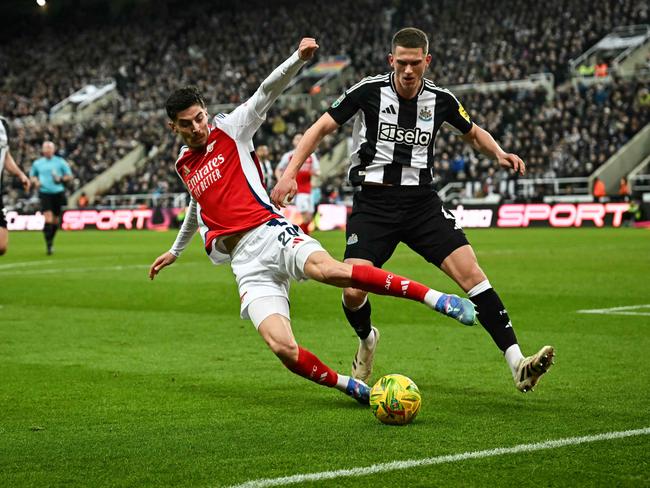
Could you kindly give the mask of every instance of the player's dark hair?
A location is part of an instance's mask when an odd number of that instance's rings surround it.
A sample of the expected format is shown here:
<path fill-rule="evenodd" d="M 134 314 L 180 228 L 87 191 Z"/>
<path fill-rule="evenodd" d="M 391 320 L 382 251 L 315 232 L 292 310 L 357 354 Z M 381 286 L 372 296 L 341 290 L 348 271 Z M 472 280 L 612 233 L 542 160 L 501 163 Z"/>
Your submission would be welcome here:
<path fill-rule="evenodd" d="M 409 48 L 422 48 L 425 55 L 428 54 L 428 49 L 429 43 L 427 34 L 418 28 L 408 27 L 400 30 L 393 36 L 392 43 L 392 52 L 394 52 L 397 45 L 398 46 Z"/>
<path fill-rule="evenodd" d="M 199 105 L 204 108 L 206 107 L 205 101 L 197 87 L 193 86 L 186 86 L 175 91 L 168 97 L 165 106 L 168 117 L 173 121 L 175 121 L 178 113 L 194 105 Z"/>

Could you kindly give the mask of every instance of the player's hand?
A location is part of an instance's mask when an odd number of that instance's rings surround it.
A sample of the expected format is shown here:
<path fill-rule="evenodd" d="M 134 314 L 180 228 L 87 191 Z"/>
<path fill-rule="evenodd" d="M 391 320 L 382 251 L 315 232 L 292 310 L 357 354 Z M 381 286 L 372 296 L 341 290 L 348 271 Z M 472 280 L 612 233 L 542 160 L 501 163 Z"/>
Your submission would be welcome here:
<path fill-rule="evenodd" d="M 299 58 L 304 61 L 310 60 L 314 55 L 315 51 L 319 48 L 319 46 L 314 38 L 303 38 L 300 42 L 298 49 L 299 53 Z"/>
<path fill-rule="evenodd" d="M 25 193 L 29 193 L 29 192 L 31 188 L 31 183 L 30 179 L 25 176 L 22 176 L 20 179 L 22 185 L 25 192 Z"/>
<path fill-rule="evenodd" d="M 278 207 L 283 208 L 290 203 L 297 192 L 297 183 L 295 178 L 283 177 L 276 184 L 271 193 L 271 201 Z"/>
<path fill-rule="evenodd" d="M 525 174 L 526 168 L 525 164 L 521 158 L 515 154 L 511 153 L 505 153 L 503 156 L 498 158 L 498 162 L 500 166 L 505 168 L 512 169 L 514 173 L 518 173 L 523 176 Z"/>
<path fill-rule="evenodd" d="M 177 257 L 170 252 L 166 252 L 158 257 L 153 263 L 150 268 L 149 273 L 149 277 L 152 281 L 154 278 L 163 268 L 172 264 L 176 261 Z"/>

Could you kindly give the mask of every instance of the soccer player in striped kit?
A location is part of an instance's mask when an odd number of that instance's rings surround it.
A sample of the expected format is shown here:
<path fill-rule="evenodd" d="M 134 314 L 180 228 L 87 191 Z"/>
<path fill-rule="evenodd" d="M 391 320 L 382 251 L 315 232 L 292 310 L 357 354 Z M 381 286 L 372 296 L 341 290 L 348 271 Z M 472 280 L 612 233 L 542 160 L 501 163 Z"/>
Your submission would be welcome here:
<path fill-rule="evenodd" d="M 474 306 L 469 300 L 441 293 L 409 279 L 369 266 L 356 266 L 336 261 L 321 247 L 320 243 L 289 223 L 272 204 L 264 188 L 260 167 L 254 151 L 252 139 L 272 104 L 307 60 L 311 59 L 318 46 L 313 38 L 303 38 L 296 52 L 271 73 L 249 100 L 229 114 L 218 114 L 210 124 L 205 102 L 196 88 L 188 87 L 177 90 L 168 99 L 166 105 L 170 128 L 185 142 L 174 167 L 191 195 L 190 207 L 172 248 L 155 259 L 149 270 L 150 280 L 176 260 L 198 229 L 207 254 L 216 265 L 229 260 L 239 288 L 241 318 L 249 318 L 270 348 L 289 370 L 324 386 L 337 388 L 362 403 L 368 404 L 369 388 L 363 381 L 339 374 L 320 361 L 314 354 L 298 345 L 291 329 L 288 297 L 290 279 L 301 280 L 312 279 L 338 287 L 351 287 L 418 301 L 467 325 L 473 325 L 475 318 Z"/>
<path fill-rule="evenodd" d="M 9 149 L 9 123 L 4 117 L 0 117 L 0 255 L 4 255 L 7 252 L 9 239 L 7 224 L 2 207 L 3 185 L 3 170 L 5 169 L 10 173 L 18 177 L 26 193 L 31 189 L 31 181 L 18 166 L 13 158 Z"/>
<path fill-rule="evenodd" d="M 472 122 L 468 114 L 453 94 L 423 77 L 431 60 L 427 35 L 417 28 L 405 28 L 395 34 L 388 60 L 393 72 L 365 78 L 347 90 L 305 133 L 281 179 L 271 193 L 272 201 L 280 206 L 296 192 L 295 176 L 306 158 L 315 150 L 322 139 L 355 116 L 349 181 L 358 188 L 347 224 L 345 262 L 356 266 L 371 265 L 381 268 L 390 257 L 399 242 L 404 242 L 429 262 L 440 268 L 462 288 L 476 305 L 479 320 L 503 353 L 512 373 L 517 389 L 523 392 L 530 391 L 552 364 L 555 349 L 546 345 L 535 355 L 524 357 L 520 349 L 507 310 L 480 267 L 473 250 L 453 215 L 445 209 L 433 186 L 434 141 L 439 128 L 446 123 L 460 133 L 463 140 L 504 167 L 524 175 L 525 163 L 515 154 L 505 152 L 488 132 Z M 343 312 L 360 339 L 358 351 L 353 361 L 352 376 L 367 381 L 372 371 L 372 364 L 379 337 L 377 329 L 371 323 L 371 308 L 365 290 L 347 286 L 343 294 Z"/>

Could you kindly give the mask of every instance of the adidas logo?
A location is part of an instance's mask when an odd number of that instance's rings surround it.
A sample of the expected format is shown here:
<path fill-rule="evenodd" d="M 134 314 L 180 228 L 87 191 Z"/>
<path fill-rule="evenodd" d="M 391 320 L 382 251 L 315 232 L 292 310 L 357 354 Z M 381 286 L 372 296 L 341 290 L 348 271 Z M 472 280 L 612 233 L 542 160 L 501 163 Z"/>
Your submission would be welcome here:
<path fill-rule="evenodd" d="M 352 233 L 354 234 L 351 234 L 347 241 L 347 245 L 352 245 L 357 243 L 358 241 L 358 237 L 356 233 Z"/>
<path fill-rule="evenodd" d="M 410 282 L 411 281 L 406 280 L 402 280 L 404 281 L 401 281 L 401 286 L 403 293 L 403 295 L 406 295 Z"/>
<path fill-rule="evenodd" d="M 397 113 L 393 105 L 390 105 L 388 106 L 380 112 L 382 113 L 391 114 L 395 115 Z"/>

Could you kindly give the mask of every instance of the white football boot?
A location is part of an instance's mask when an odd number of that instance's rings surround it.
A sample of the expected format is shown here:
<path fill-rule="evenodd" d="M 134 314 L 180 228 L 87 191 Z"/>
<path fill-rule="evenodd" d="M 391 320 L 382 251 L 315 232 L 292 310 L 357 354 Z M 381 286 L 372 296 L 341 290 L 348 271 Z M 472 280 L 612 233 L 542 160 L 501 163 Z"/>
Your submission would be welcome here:
<path fill-rule="evenodd" d="M 538 382 L 541 376 L 547 372 L 553 364 L 555 355 L 553 347 L 548 345 L 543 347 L 534 355 L 522 359 L 517 367 L 516 373 L 514 377 L 515 385 L 518 390 L 525 393 L 532 390 Z"/>
<path fill-rule="evenodd" d="M 371 334 L 374 334 L 374 342 L 372 347 L 368 347 L 365 341 L 359 339 L 359 346 L 352 364 L 352 369 L 351 376 L 366 383 L 370 377 L 372 373 L 374 357 L 377 346 L 380 336 L 378 329 L 373 326 L 371 329 Z"/>

